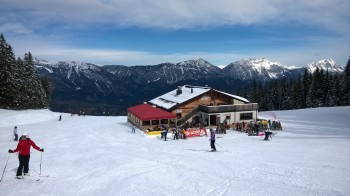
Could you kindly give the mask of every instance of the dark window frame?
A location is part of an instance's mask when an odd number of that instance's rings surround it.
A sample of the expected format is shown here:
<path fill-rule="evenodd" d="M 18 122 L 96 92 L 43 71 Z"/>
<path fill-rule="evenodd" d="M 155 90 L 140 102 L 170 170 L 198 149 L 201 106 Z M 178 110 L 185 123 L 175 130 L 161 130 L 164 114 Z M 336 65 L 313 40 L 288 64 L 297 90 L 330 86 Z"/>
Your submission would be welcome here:
<path fill-rule="evenodd" d="M 240 120 L 252 120 L 253 118 L 253 112 L 248 112 L 250 113 L 240 113 Z"/>

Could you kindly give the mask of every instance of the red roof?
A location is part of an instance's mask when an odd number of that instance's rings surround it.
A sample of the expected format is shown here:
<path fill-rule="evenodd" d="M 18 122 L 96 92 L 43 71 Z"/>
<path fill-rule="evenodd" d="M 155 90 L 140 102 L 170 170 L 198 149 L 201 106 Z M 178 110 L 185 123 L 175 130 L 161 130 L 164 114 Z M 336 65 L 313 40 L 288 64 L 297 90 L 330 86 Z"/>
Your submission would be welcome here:
<path fill-rule="evenodd" d="M 172 119 L 176 118 L 176 115 L 174 114 L 161 109 L 160 108 L 152 107 L 152 105 L 146 104 L 142 104 L 128 108 L 128 112 L 132 113 L 134 115 L 138 118 L 143 121 L 148 120 L 153 120 L 168 119 Z"/>

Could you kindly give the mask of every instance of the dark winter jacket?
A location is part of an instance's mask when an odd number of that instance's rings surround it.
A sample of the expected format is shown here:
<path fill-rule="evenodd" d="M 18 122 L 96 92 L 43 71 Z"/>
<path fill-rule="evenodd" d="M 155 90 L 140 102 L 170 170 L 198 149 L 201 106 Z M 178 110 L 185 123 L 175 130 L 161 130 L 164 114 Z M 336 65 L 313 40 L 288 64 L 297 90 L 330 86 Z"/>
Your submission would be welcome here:
<path fill-rule="evenodd" d="M 12 151 L 15 153 L 15 152 L 19 152 L 19 154 L 25 156 L 29 156 L 30 154 L 30 148 L 31 146 L 35 149 L 39 151 L 40 151 L 40 147 L 39 147 L 29 138 L 28 138 L 24 140 L 20 139 L 20 141 L 19 141 L 16 149 Z"/>
<path fill-rule="evenodd" d="M 210 132 L 210 140 L 216 141 L 215 140 L 215 131 L 211 129 Z"/>

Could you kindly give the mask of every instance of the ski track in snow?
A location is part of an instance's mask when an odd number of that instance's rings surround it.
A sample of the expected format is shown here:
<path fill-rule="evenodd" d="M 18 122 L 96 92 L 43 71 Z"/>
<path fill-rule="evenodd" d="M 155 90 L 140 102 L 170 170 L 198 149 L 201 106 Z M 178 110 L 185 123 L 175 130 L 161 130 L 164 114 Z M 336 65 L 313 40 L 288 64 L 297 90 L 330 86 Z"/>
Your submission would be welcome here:
<path fill-rule="evenodd" d="M 39 181 L 29 179 L 21 181 L 14 178 L 18 165 L 17 155 L 11 154 L 0 188 L 0 195 L 74 195 L 193 195 L 216 196 L 249 195 L 350 195 L 350 135 L 348 125 L 350 107 L 339 107 L 339 108 L 286 111 L 277 111 L 276 115 L 285 130 L 276 132 L 271 141 L 262 141 L 263 137 L 248 136 L 231 130 L 225 135 L 218 135 L 216 142 L 218 152 L 208 152 L 210 148 L 208 137 L 190 138 L 186 140 L 172 140 L 172 134 L 168 134 L 169 142 L 150 137 L 139 131 L 131 134 L 131 128 L 125 117 L 109 117 L 73 116 L 62 114 L 62 121 L 58 121 L 59 114 L 44 110 L 12 111 L 0 110 L 0 161 L 0 167 L 4 168 L 8 156 L 7 149 L 15 149 L 16 143 L 11 141 L 13 126 L 17 124 L 19 133 L 28 131 L 38 146 L 45 149 L 42 159 L 42 175 L 50 175 L 46 177 L 41 177 Z M 40 173 L 40 152 L 31 149 L 30 172 L 34 178 Z"/>

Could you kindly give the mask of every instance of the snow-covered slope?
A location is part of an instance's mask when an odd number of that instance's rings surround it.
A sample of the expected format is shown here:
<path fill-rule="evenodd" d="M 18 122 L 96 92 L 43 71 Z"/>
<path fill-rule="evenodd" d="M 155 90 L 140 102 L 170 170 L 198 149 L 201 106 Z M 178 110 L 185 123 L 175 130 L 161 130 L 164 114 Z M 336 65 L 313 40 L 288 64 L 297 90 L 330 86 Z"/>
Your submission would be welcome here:
<path fill-rule="evenodd" d="M 251 136 L 231 130 L 225 135 L 217 135 L 216 143 L 218 152 L 207 152 L 210 148 L 208 137 L 190 138 L 186 140 L 171 140 L 171 134 L 168 135 L 169 140 L 165 141 L 146 136 L 138 130 L 133 134 L 125 116 L 113 117 L 72 116 L 68 114 L 53 113 L 47 110 L 36 110 L 18 111 L 0 110 L 0 169 L 5 172 L 1 182 L 0 195 L 12 196 L 23 195 L 138 195 L 146 196 L 163 195 L 274 195 L 278 196 L 341 195 L 350 195 L 350 134 L 348 123 L 350 116 L 350 107 L 336 107 L 259 113 L 259 117 L 276 118 L 282 123 L 283 131 L 276 132 L 271 141 L 263 141 L 261 137 Z M 37 145 L 45 149 L 44 153 L 32 149 L 30 164 L 31 177 L 24 180 L 14 179 L 18 163 L 17 154 L 7 154 L 8 149 L 14 149 L 18 143 L 13 141 L 12 130 L 16 124 L 20 133 L 28 132 Z M 62 121 L 58 121 L 59 114 L 63 116 Z M 41 168 L 43 177 L 38 177 Z"/>

